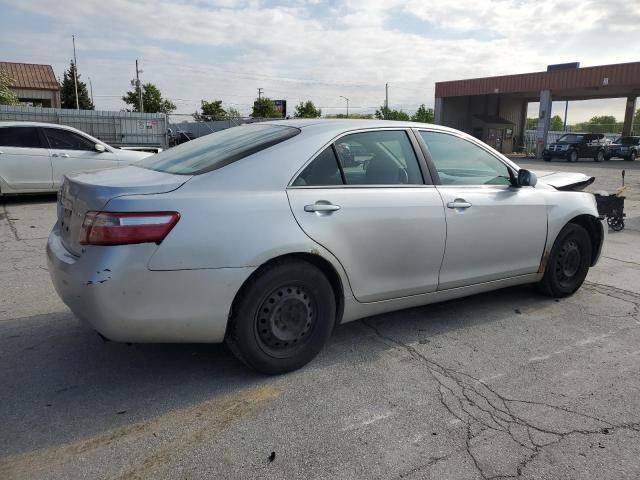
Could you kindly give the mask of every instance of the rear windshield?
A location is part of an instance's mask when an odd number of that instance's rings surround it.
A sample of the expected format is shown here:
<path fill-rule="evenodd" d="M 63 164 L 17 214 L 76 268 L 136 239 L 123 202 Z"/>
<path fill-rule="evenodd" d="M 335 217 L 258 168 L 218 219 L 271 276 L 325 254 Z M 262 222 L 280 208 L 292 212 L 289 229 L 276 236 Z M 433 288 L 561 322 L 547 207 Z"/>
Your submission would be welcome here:
<path fill-rule="evenodd" d="M 235 127 L 213 133 L 141 160 L 135 165 L 153 170 L 175 174 L 192 175 L 208 172 L 222 167 L 279 143 L 288 139 L 300 133 L 299 129 L 286 126 L 253 124 Z"/>

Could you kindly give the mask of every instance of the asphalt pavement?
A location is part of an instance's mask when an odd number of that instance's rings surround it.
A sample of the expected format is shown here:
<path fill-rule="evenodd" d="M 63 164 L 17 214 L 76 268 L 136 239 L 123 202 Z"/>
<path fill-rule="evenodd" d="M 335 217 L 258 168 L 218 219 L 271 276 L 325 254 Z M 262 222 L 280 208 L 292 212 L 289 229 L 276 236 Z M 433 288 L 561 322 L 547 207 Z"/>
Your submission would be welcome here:
<path fill-rule="evenodd" d="M 279 377 L 264 377 L 247 370 L 221 345 L 130 345 L 106 342 L 80 323 L 58 299 L 49 281 L 44 252 L 46 238 L 55 218 L 55 196 L 2 199 L 0 215 L 0 479 L 114 478 L 363 479 L 478 479 L 501 478 L 544 479 L 640 479 L 640 249 L 640 162 L 568 163 L 517 160 L 532 170 L 576 170 L 598 177 L 591 189 L 614 191 L 620 184 L 620 170 L 626 169 L 627 226 L 621 233 L 610 232 L 601 263 L 590 272 L 586 284 L 572 297 L 556 301 L 539 295 L 530 287 L 511 288 L 454 301 L 377 316 L 340 326 L 321 355 L 304 369 Z"/>

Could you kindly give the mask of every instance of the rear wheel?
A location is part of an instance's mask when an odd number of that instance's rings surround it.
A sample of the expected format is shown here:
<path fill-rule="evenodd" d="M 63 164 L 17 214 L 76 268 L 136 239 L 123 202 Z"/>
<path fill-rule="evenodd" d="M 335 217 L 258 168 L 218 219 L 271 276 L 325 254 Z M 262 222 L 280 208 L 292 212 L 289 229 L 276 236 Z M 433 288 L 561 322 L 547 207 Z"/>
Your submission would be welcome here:
<path fill-rule="evenodd" d="M 553 297 L 565 297 L 571 295 L 581 286 L 585 279 L 591 262 L 592 246 L 590 238 L 586 230 L 578 224 L 569 223 L 561 230 L 551 251 L 544 276 L 538 286 L 546 294 Z"/>
<path fill-rule="evenodd" d="M 234 304 L 234 309 L 226 340 L 233 353 L 252 369 L 267 374 L 281 374 L 300 368 L 314 358 L 320 351 L 330 336 L 336 317 L 336 305 L 334 291 L 329 281 L 319 269 L 303 260 L 290 260 L 275 263 L 249 281 Z"/>
<path fill-rule="evenodd" d="M 625 157 L 625 160 L 630 161 L 635 161 L 637 157 L 637 153 L 634 151 L 632 151 L 628 157 Z"/>
<path fill-rule="evenodd" d="M 569 154 L 568 158 L 569 162 L 576 162 L 578 159 L 578 154 L 576 150 L 572 150 Z"/>

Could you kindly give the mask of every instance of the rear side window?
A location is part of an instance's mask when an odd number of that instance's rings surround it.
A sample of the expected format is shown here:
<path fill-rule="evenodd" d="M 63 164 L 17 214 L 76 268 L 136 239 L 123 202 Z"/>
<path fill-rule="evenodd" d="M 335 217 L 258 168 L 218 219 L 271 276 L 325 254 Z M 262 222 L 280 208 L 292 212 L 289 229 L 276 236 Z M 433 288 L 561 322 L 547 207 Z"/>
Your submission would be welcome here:
<path fill-rule="evenodd" d="M 42 142 L 38 129 L 34 127 L 4 127 L 0 129 L 0 146 L 11 147 L 34 148 L 46 148 Z"/>
<path fill-rule="evenodd" d="M 294 186 L 323 186 L 342 185 L 343 181 L 336 156 L 332 146 L 329 146 L 312 161 L 301 173 L 292 184 Z"/>
<path fill-rule="evenodd" d="M 175 174 L 189 175 L 200 174 L 217 169 L 289 139 L 300 133 L 299 129 L 286 126 L 253 124 L 235 127 L 207 135 L 146 158 L 135 165 L 153 170 Z"/>
<path fill-rule="evenodd" d="M 328 147 L 311 162 L 293 182 L 292 186 L 312 186 L 353 185 L 369 186 L 384 185 L 415 185 L 424 184 L 417 158 L 405 131 L 381 130 L 347 135 L 337 140 L 333 145 Z"/>

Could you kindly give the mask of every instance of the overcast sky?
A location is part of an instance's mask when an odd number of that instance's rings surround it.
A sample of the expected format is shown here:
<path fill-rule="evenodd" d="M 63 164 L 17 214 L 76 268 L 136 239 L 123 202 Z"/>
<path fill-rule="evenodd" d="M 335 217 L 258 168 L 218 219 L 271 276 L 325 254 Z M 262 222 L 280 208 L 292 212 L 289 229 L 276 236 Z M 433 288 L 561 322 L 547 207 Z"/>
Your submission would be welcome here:
<path fill-rule="evenodd" d="M 178 107 L 178 113 L 193 113 L 202 99 L 218 99 L 248 115 L 259 86 L 269 98 L 288 100 L 289 111 L 300 100 L 310 99 L 327 114 L 344 112 L 345 102 L 340 96 L 349 97 L 351 112 L 371 113 L 384 102 L 385 82 L 389 82 L 390 106 L 412 113 L 421 102 L 433 107 L 435 81 L 540 71 L 549 64 L 578 61 L 584 66 L 640 61 L 640 0 L 576 1 L 550 0 L 406 0 L 297 1 L 216 0 L 55 0 L 0 0 L 0 60 L 52 65 L 57 76 L 61 76 L 73 55 L 71 35 L 76 34 L 78 67 L 83 80 L 91 79 L 97 109 L 123 109 L 121 98 L 135 75 L 135 58 L 141 60 L 142 81 L 155 83 Z M 597 114 L 611 114 L 623 118 L 624 100 L 573 102 L 569 110 L 569 122 L 583 121 Z M 564 104 L 554 104 L 553 114 L 564 113 Z"/>

